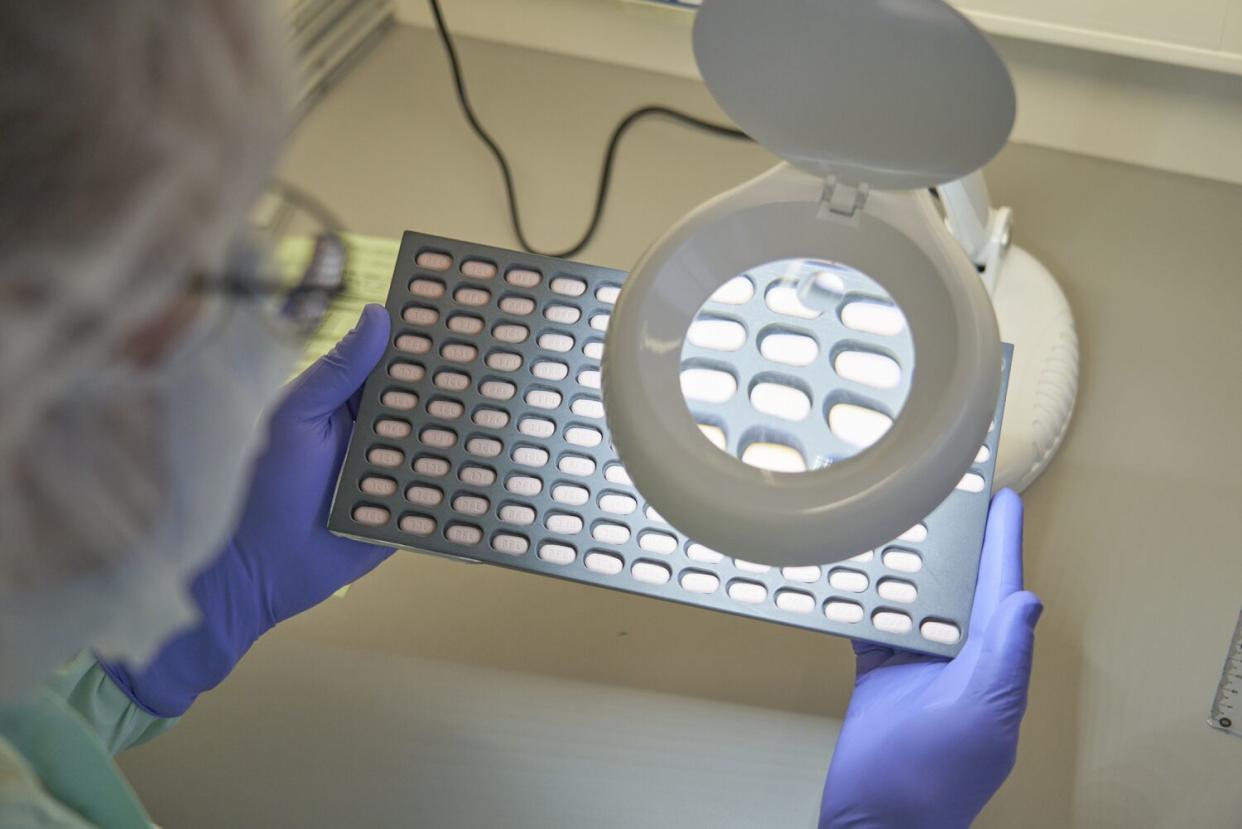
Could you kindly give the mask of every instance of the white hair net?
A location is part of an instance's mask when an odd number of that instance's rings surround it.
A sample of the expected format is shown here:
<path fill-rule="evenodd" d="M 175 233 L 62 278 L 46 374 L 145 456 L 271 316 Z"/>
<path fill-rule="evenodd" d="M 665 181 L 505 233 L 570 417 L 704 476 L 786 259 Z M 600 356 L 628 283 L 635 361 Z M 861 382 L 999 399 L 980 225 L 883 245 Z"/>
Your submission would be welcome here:
<path fill-rule="evenodd" d="M 285 126 L 286 107 L 283 44 L 265 10 L 270 4 L 248 0 L 128 0 L 119 4 L 86 0 L 17 0 L 0 4 L 0 298 L 0 468 L 9 468 L 13 451 L 32 422 L 86 366 L 108 360 L 116 344 L 183 290 L 193 270 L 217 266 L 228 240 L 262 186 Z"/>
<path fill-rule="evenodd" d="M 157 320 L 186 292 L 194 274 L 217 270 L 272 165 L 289 120 L 287 58 L 269 3 L 246 0 L 14 0 L 0 4 L 0 600 L 83 576 L 82 569 L 108 569 L 106 553 L 133 533 L 157 506 L 158 475 L 151 475 L 150 413 L 140 403 L 103 409 L 90 419 L 73 410 L 78 390 L 106 375 L 133 333 Z M 108 444 L 84 439 L 57 441 L 76 428 L 110 436 Z M 84 555 L 67 558 L 62 551 L 76 545 Z M 65 504 L 67 492 L 80 502 Z"/>

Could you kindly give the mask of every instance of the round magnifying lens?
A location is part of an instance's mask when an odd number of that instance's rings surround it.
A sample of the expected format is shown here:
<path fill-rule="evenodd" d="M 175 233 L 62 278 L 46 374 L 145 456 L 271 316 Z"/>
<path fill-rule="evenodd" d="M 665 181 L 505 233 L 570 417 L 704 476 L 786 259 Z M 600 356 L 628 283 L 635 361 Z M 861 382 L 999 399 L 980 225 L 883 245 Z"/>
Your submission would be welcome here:
<path fill-rule="evenodd" d="M 718 448 L 751 466 L 776 472 L 798 473 L 819 469 L 862 452 L 882 438 L 902 410 L 909 392 L 914 369 L 914 350 L 904 315 L 879 283 L 845 263 L 796 258 L 770 262 L 733 277 L 712 294 L 691 323 L 681 353 L 681 391 L 700 431 Z"/>
<path fill-rule="evenodd" d="M 995 322 L 986 294 L 968 262 L 935 234 L 933 212 L 916 194 L 879 198 L 851 223 L 822 219 L 819 204 L 801 191 L 782 201 L 761 180 L 701 209 L 650 249 L 627 279 L 610 323 L 603 369 L 605 405 L 614 444 L 641 494 L 672 524 L 691 538 L 723 553 L 791 567 L 846 559 L 900 534 L 944 499 L 964 472 L 993 414 L 999 383 L 1000 354 Z"/>

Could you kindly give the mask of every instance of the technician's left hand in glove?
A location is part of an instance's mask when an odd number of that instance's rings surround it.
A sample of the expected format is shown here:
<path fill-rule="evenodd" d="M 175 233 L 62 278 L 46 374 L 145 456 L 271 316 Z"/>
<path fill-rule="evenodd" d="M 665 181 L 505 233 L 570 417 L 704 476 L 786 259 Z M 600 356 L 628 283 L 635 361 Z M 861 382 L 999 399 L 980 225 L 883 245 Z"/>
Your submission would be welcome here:
<path fill-rule="evenodd" d="M 1033 654 L 1035 627 L 1043 607 L 1038 597 L 1023 588 L 1022 544 L 1023 506 L 1018 494 L 1004 489 L 995 496 L 989 512 L 968 639 L 957 658 L 946 660 L 864 643 L 854 643 L 857 656 L 856 685 L 832 759 L 821 804 L 820 829 L 966 829 L 1005 780 L 1015 763 L 1020 724 L 1026 709 Z"/>
<path fill-rule="evenodd" d="M 218 685 L 254 642 L 276 624 L 312 607 L 372 570 L 393 551 L 332 535 L 325 527 L 333 490 L 355 419 L 360 387 L 385 351 L 391 324 L 382 306 L 367 305 L 358 324 L 338 345 L 294 380 L 284 400 L 272 415 L 268 445 L 256 462 L 246 505 L 239 527 L 218 558 L 194 579 L 189 589 L 202 614 L 201 623 L 166 642 L 151 663 L 141 670 L 118 664 L 102 665 L 110 677 L 141 708 L 160 717 L 177 717 L 186 711 L 198 695 Z"/>

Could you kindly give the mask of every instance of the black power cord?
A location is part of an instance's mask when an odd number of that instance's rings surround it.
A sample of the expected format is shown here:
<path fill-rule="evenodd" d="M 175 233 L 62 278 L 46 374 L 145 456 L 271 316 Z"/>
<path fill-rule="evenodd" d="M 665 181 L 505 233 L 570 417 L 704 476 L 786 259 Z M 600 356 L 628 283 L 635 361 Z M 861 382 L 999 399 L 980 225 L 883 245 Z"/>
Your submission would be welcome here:
<path fill-rule="evenodd" d="M 634 123 L 646 117 L 661 117 L 718 136 L 734 139 L 750 140 L 749 136 L 740 130 L 706 121 L 682 112 L 658 105 L 645 106 L 628 114 L 614 128 L 606 148 L 592 216 L 586 230 L 577 243 L 561 251 L 540 251 L 530 244 L 522 227 L 513 178 L 506 156 L 495 141 L 480 122 L 469 101 L 456 48 L 444 20 L 439 0 L 428 0 L 438 33 L 450 65 L 458 101 L 472 130 L 491 152 L 499 166 L 506 190 L 511 224 L 521 246 L 525 251 L 557 258 L 572 258 L 588 245 L 598 229 L 610 188 L 616 151 L 621 138 Z"/>

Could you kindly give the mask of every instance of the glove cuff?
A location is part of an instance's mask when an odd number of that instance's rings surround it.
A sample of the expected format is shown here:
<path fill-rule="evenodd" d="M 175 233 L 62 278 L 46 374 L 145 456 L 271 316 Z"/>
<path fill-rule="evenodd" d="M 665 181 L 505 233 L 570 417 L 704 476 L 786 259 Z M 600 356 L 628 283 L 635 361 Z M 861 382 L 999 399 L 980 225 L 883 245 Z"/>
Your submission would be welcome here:
<path fill-rule="evenodd" d="M 203 617 L 198 624 L 176 634 L 163 645 L 149 664 L 141 667 L 99 660 L 100 667 L 137 707 L 156 717 L 173 718 L 181 716 L 200 694 L 214 688 L 225 678 L 254 642 L 271 627 L 264 609 L 264 604 L 250 572 L 231 541 L 221 556 L 192 582 L 190 591 Z"/>

